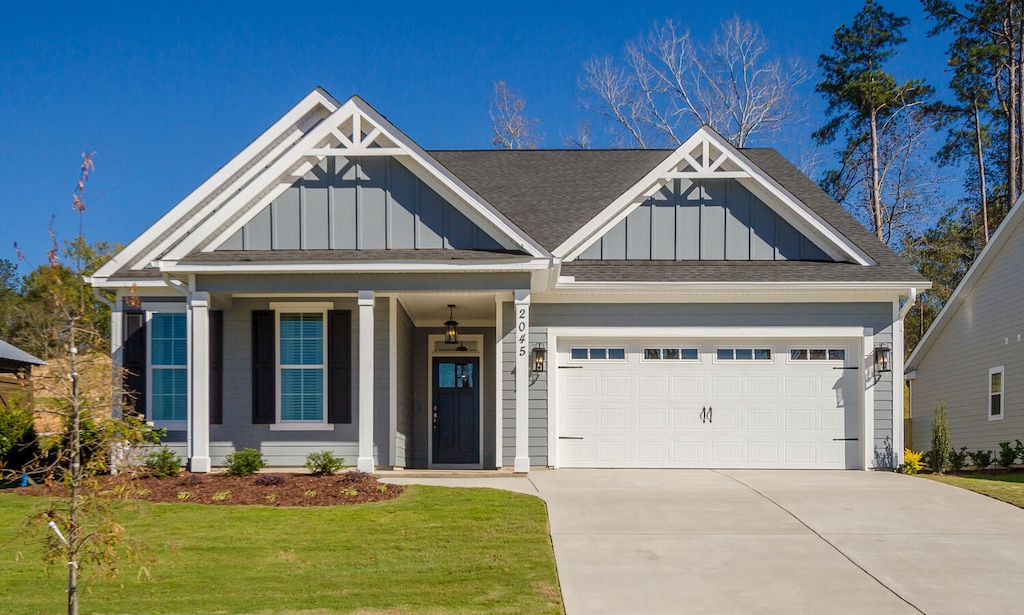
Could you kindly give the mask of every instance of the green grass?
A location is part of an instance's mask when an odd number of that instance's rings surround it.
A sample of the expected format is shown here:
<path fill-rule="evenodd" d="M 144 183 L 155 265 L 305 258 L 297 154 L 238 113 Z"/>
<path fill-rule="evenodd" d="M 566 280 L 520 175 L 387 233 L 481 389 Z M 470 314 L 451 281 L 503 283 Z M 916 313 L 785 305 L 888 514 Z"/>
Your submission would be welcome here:
<path fill-rule="evenodd" d="M 410 485 L 402 497 L 388 502 L 355 506 L 295 508 L 150 504 L 141 513 L 123 516 L 131 535 L 146 542 L 151 559 L 142 575 L 137 564 L 128 564 L 115 581 L 85 580 L 80 590 L 82 614 L 286 614 L 357 613 L 364 614 L 481 613 L 562 613 L 545 507 L 538 498 L 489 489 L 454 489 Z M 44 574 L 38 547 L 17 535 L 20 524 L 42 500 L 0 493 L 0 611 L 11 614 L 58 613 L 65 609 L 65 571 L 56 569 L 51 577 Z"/>
<path fill-rule="evenodd" d="M 965 476 L 943 475 L 928 474 L 923 477 L 966 489 L 1024 508 L 1024 474 L 1016 473 L 1014 474 L 995 474 L 991 475 L 975 474 Z"/>

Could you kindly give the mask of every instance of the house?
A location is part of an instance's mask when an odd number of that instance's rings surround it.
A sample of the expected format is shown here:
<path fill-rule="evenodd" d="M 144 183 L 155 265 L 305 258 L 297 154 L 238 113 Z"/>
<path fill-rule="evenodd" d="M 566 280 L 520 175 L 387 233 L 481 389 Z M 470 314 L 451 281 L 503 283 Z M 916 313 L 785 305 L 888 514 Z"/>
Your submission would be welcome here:
<path fill-rule="evenodd" d="M 12 400 L 17 399 L 31 403 L 33 396 L 33 389 L 31 375 L 32 366 L 39 366 L 46 365 L 45 362 L 3 340 L 0 340 L 0 406 L 6 407 Z"/>
<path fill-rule="evenodd" d="M 341 103 L 317 88 L 92 276 L 91 284 L 118 292 L 111 331 L 114 363 L 127 369 L 137 411 L 164 428 L 195 471 L 206 471 L 243 446 L 261 449 L 272 466 L 300 466 L 310 451 L 331 450 L 364 471 L 398 467 L 419 468 L 644 467 L 868 468 L 898 464 L 903 406 L 892 385 L 902 381 L 902 315 L 918 289 L 929 284 L 772 149 L 737 149 L 705 127 L 675 150 L 425 151 L 358 96 Z M 874 363 L 892 356 L 891 369 Z"/>
<path fill-rule="evenodd" d="M 1001 225 L 978 257 L 908 359 L 906 373 L 910 389 L 913 442 L 917 448 L 929 448 L 931 427 L 935 405 L 941 401 L 945 407 L 949 424 L 951 445 L 957 448 L 999 450 L 998 443 L 1024 439 L 1024 288 L 1021 275 L 1024 264 L 1024 206 L 1021 199 L 1011 208 Z"/>

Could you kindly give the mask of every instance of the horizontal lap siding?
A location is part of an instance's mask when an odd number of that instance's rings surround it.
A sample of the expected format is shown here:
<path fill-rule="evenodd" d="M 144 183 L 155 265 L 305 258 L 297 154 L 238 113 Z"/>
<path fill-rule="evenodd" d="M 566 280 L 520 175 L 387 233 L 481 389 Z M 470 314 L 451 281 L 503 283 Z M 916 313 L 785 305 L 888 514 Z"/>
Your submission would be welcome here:
<path fill-rule="evenodd" d="M 930 432 L 935 403 L 944 400 L 949 423 L 951 445 L 958 448 L 998 450 L 998 442 L 1024 439 L 1024 286 L 1020 281 L 1021 264 L 1024 260 L 1024 228 L 1018 225 L 1006 245 L 992 258 L 990 265 L 950 319 L 916 369 L 917 379 L 912 382 L 914 447 L 926 450 L 930 447 Z M 1004 366 L 1004 419 L 992 421 L 988 419 L 988 386 L 989 368 Z"/>
<path fill-rule="evenodd" d="M 403 467 L 411 462 L 414 441 L 413 434 L 413 336 L 414 326 L 407 312 L 399 303 L 397 309 L 396 319 L 397 329 L 397 428 L 398 438 L 402 444 L 396 454 L 396 464 Z"/>

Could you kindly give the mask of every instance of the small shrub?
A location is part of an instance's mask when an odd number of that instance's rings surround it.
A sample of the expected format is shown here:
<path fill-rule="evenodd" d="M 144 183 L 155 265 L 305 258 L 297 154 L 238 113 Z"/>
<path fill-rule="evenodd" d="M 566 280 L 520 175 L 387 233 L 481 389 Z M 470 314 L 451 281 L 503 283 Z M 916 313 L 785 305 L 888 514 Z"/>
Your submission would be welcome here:
<path fill-rule="evenodd" d="M 230 495 L 230 491 L 220 491 L 211 496 L 211 500 L 216 501 L 223 501 L 227 499 Z"/>
<path fill-rule="evenodd" d="M 261 486 L 274 486 L 284 484 L 286 480 L 285 476 L 278 474 L 262 474 L 255 479 L 255 484 Z"/>
<path fill-rule="evenodd" d="M 967 459 L 968 455 L 966 447 L 962 447 L 958 450 L 951 448 L 949 452 L 949 465 L 952 472 L 960 472 L 967 464 Z"/>
<path fill-rule="evenodd" d="M 180 474 L 182 466 L 182 459 L 173 450 L 166 446 L 163 446 L 151 452 L 146 456 L 144 463 L 149 475 L 158 478 L 164 478 L 175 477 Z"/>
<path fill-rule="evenodd" d="M 16 471 L 21 470 L 38 456 L 40 451 L 34 425 L 34 418 L 30 409 L 22 405 L 19 398 L 15 397 L 9 401 L 7 405 L 0 404 L 0 467 Z"/>
<path fill-rule="evenodd" d="M 243 450 L 234 452 L 226 456 L 225 460 L 229 467 L 225 474 L 232 476 L 249 476 L 254 474 L 267 465 L 263 457 L 262 452 L 256 449 L 248 448 L 244 448 Z"/>
<path fill-rule="evenodd" d="M 348 488 L 344 488 L 339 491 L 343 495 L 350 496 L 350 497 L 358 495 L 358 491 L 354 489 Z"/>
<path fill-rule="evenodd" d="M 1017 449 L 1009 442 L 1000 442 L 999 445 L 1000 449 L 997 455 L 997 462 L 1000 466 L 1008 469 L 1013 465 L 1017 457 Z"/>
<path fill-rule="evenodd" d="M 923 467 L 932 468 L 933 451 L 929 450 L 922 453 L 920 462 Z"/>
<path fill-rule="evenodd" d="M 979 451 L 968 452 L 968 456 L 969 456 L 973 465 L 979 470 L 983 470 L 989 467 L 992 463 L 993 454 L 991 450 L 977 450 Z"/>
<path fill-rule="evenodd" d="M 904 450 L 904 458 L 903 473 L 910 475 L 915 475 L 921 470 L 922 466 L 921 460 L 922 456 L 922 453 L 913 451 L 908 448 Z"/>
<path fill-rule="evenodd" d="M 933 452 L 930 462 L 930 466 L 933 471 L 939 473 L 943 471 L 945 465 L 947 452 L 950 448 L 949 424 L 945 409 L 945 403 L 940 399 L 935 405 L 931 433 L 931 449 Z"/>
<path fill-rule="evenodd" d="M 319 451 L 308 454 L 306 458 L 305 464 L 307 468 L 313 476 L 319 476 L 332 475 L 338 471 L 343 467 L 344 463 L 343 459 L 335 456 L 331 451 Z"/>
<path fill-rule="evenodd" d="M 182 500 L 190 500 L 193 494 L 191 492 L 187 491 L 177 492 L 177 499 Z"/>
<path fill-rule="evenodd" d="M 389 487 L 385 484 L 381 484 L 377 486 L 377 491 L 382 494 L 387 493 Z"/>
<path fill-rule="evenodd" d="M 1015 447 L 1016 457 L 1021 459 L 1022 462 L 1024 462 L 1024 444 L 1021 440 L 1017 439 L 1015 442 Z"/>
<path fill-rule="evenodd" d="M 272 503 L 276 501 L 279 497 L 277 493 L 271 493 L 267 495 L 266 494 L 265 498 L 267 501 Z"/>
<path fill-rule="evenodd" d="M 303 495 L 306 497 L 314 497 L 318 494 L 316 490 L 306 490 Z"/>

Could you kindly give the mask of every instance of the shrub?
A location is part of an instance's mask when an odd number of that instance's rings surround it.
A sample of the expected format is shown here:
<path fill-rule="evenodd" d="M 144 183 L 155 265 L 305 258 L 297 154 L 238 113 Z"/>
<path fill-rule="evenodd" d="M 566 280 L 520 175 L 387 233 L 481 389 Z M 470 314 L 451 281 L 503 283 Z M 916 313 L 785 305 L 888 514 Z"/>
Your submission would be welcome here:
<path fill-rule="evenodd" d="M 244 448 L 243 450 L 234 452 L 226 456 L 225 460 L 229 467 L 225 474 L 232 476 L 250 476 L 266 466 L 266 462 L 263 458 L 262 452 L 256 449 L 248 448 Z"/>
<path fill-rule="evenodd" d="M 1015 447 L 1016 457 L 1020 458 L 1023 463 L 1024 461 L 1024 444 L 1021 440 L 1017 439 L 1015 442 Z"/>
<path fill-rule="evenodd" d="M 1008 469 L 1013 465 L 1017 457 L 1017 449 L 1009 442 L 1000 442 L 999 445 L 1000 449 L 997 455 L 997 464 Z"/>
<path fill-rule="evenodd" d="M 18 399 L 13 399 L 6 405 L 0 404 L 0 468 L 16 471 L 21 470 L 38 456 L 39 450 L 32 412 L 21 404 Z"/>
<path fill-rule="evenodd" d="M 920 462 L 923 467 L 932 468 L 932 461 L 934 452 L 930 450 L 924 452 L 921 456 Z"/>
<path fill-rule="evenodd" d="M 158 478 L 166 478 L 179 476 L 182 466 L 182 459 L 173 450 L 166 446 L 163 446 L 158 449 L 152 451 L 145 457 L 145 467 L 147 468 L 149 475 Z"/>
<path fill-rule="evenodd" d="M 950 448 L 950 440 L 948 419 L 946 415 L 944 402 L 940 399 L 935 405 L 932 423 L 931 436 L 931 449 L 933 453 L 931 460 L 931 467 L 934 472 L 941 473 L 945 465 L 947 452 Z"/>
<path fill-rule="evenodd" d="M 958 452 L 956 449 L 951 448 L 948 456 L 950 468 L 952 472 L 960 472 L 967 464 L 967 459 L 968 455 L 966 447 L 961 447 Z"/>
<path fill-rule="evenodd" d="M 922 457 L 922 452 L 915 452 L 908 448 L 904 450 L 904 459 L 903 472 L 909 475 L 913 475 L 918 473 L 922 467 L 921 459 Z"/>
<path fill-rule="evenodd" d="M 333 475 L 343 467 L 344 463 L 342 458 L 336 457 L 331 451 L 320 451 L 311 453 L 306 458 L 305 465 L 312 475 L 317 476 Z"/>
<path fill-rule="evenodd" d="M 967 452 L 974 466 L 979 470 L 983 470 L 992 464 L 992 459 L 993 455 L 991 450 L 977 450 L 979 451 Z"/>

